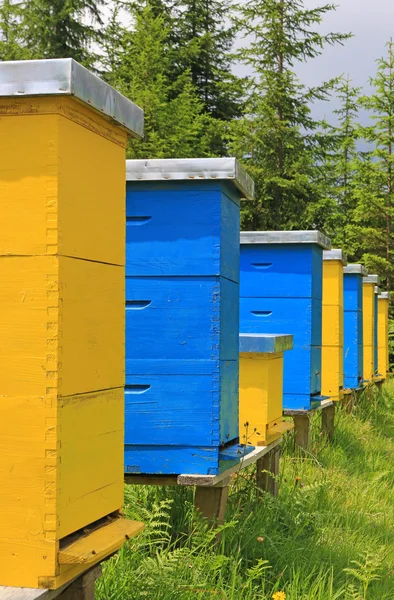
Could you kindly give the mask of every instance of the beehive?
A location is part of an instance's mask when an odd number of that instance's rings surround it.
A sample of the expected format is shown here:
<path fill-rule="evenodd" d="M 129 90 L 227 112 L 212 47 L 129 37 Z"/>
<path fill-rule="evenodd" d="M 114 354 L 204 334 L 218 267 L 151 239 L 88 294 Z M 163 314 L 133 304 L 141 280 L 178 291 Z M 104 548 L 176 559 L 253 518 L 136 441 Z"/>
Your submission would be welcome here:
<path fill-rule="evenodd" d="M 364 278 L 363 283 L 363 357 L 364 379 L 364 383 L 368 383 L 372 381 L 375 375 L 375 359 L 376 335 L 375 331 L 376 327 L 376 319 L 375 315 L 376 309 L 375 288 L 379 283 L 379 279 L 378 275 L 371 274 Z"/>
<path fill-rule="evenodd" d="M 126 223 L 126 413 L 125 468 L 127 473 L 164 474 L 194 473 L 215 474 L 236 463 L 243 454 L 238 445 L 239 323 L 239 242 L 240 198 L 253 196 L 253 183 L 235 159 L 200 159 L 127 161 Z"/>
<path fill-rule="evenodd" d="M 143 526 L 119 519 L 119 511 L 123 503 L 123 488 L 124 284 L 124 160 L 128 132 L 140 135 L 144 118 L 141 110 L 71 59 L 0 63 L 1 200 L 0 207 L 0 396 L 0 586 L 56 588 L 120 548 L 125 538 Z"/>
<path fill-rule="evenodd" d="M 374 368 L 375 380 L 381 380 L 383 375 L 378 372 L 378 313 L 378 298 L 381 292 L 380 288 L 377 286 L 375 286 L 374 291 Z"/>
<path fill-rule="evenodd" d="M 382 377 L 385 379 L 389 370 L 389 292 L 382 292 L 378 298 L 378 370 Z"/>
<path fill-rule="evenodd" d="M 239 339 L 240 362 L 239 425 L 241 443 L 256 446 L 265 446 L 277 439 L 286 431 L 292 428 L 292 424 L 283 420 L 283 364 L 284 352 L 292 349 L 293 344 L 292 335 L 248 334 L 241 333 Z"/>
<path fill-rule="evenodd" d="M 330 240 L 316 230 L 280 232 L 241 232 L 240 324 L 242 333 L 258 333 L 291 334 L 294 338 L 294 347 L 292 352 L 286 353 L 284 360 L 284 409 L 310 409 L 313 404 L 321 401 L 321 377 L 322 311 L 322 251 L 330 248 Z"/>
<path fill-rule="evenodd" d="M 337 402 L 340 398 L 340 392 L 343 388 L 344 380 L 343 352 L 344 338 L 344 302 L 343 279 L 343 267 L 348 263 L 341 249 L 334 249 L 323 253 L 323 279 L 322 320 L 322 394 L 328 396 Z"/>
<path fill-rule="evenodd" d="M 343 269 L 344 275 L 344 387 L 347 389 L 361 389 L 364 376 L 363 373 L 363 277 L 367 277 L 367 270 L 360 264 L 350 264 Z"/>

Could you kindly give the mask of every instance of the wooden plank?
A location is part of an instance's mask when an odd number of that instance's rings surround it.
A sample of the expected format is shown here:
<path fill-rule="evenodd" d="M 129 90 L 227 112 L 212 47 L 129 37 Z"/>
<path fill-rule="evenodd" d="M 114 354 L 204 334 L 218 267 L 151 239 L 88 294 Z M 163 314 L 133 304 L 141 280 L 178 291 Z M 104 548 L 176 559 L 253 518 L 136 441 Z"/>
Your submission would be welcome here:
<path fill-rule="evenodd" d="M 101 557 L 104 558 L 119 549 L 126 539 L 132 538 L 144 529 L 144 524 L 136 521 L 131 521 L 119 518 L 111 523 L 96 530 L 80 538 L 63 549 L 59 550 L 58 557 L 58 561 L 60 565 L 68 565 L 97 563 Z"/>
<path fill-rule="evenodd" d="M 52 600 L 58 597 L 70 584 L 68 583 L 55 590 L 37 589 L 17 587 L 8 587 L 0 586 L 0 600 Z"/>
<path fill-rule="evenodd" d="M 310 426 L 309 411 L 305 412 L 300 412 L 301 414 L 294 415 L 295 435 L 295 446 L 306 450 L 309 446 L 310 438 Z"/>
<path fill-rule="evenodd" d="M 277 478 L 279 474 L 279 468 L 280 448 L 278 445 L 256 462 L 256 468 L 257 466 L 256 475 L 256 484 L 259 490 L 270 493 L 274 496 L 277 496 L 278 492 L 278 483 Z"/>
<path fill-rule="evenodd" d="M 332 441 L 334 436 L 334 432 L 335 410 L 335 406 L 327 406 L 322 412 L 322 433 L 326 436 L 329 441 Z"/>
<path fill-rule="evenodd" d="M 151 475 L 129 474 L 124 474 L 124 480 L 126 484 L 137 485 L 144 485 L 167 486 L 174 486 L 178 485 L 177 479 L 177 475 L 171 476 L 165 475 L 161 476 Z"/>
<path fill-rule="evenodd" d="M 95 600 L 95 581 L 101 576 L 102 572 L 101 566 L 99 565 L 80 576 L 58 597 L 62 600 Z"/>
<path fill-rule="evenodd" d="M 296 416 L 302 414 L 308 414 L 320 411 L 329 406 L 334 406 L 335 402 L 330 400 L 327 400 L 323 401 L 317 406 L 310 409 L 284 409 L 283 411 L 283 415 L 286 416 Z"/>
<path fill-rule="evenodd" d="M 226 470 L 222 474 L 217 475 L 180 474 L 177 479 L 179 485 L 210 487 L 216 486 L 221 482 L 233 474 L 253 464 L 280 444 L 282 438 L 279 438 L 267 446 L 261 447 L 257 447 L 250 453 L 245 456 L 240 462 L 240 463 Z"/>
<path fill-rule="evenodd" d="M 195 493 L 194 506 L 208 521 L 218 523 L 224 523 L 227 502 L 228 494 L 228 485 L 221 487 L 197 487 Z"/>

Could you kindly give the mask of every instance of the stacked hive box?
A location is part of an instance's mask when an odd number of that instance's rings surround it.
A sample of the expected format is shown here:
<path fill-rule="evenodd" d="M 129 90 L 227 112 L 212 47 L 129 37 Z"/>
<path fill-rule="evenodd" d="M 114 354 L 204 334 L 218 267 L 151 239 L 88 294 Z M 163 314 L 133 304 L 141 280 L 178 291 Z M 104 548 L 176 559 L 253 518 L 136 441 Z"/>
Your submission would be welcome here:
<path fill-rule="evenodd" d="M 143 112 L 70 58 L 59 60 L 0 63 L 1 198 L 0 209 L 0 396 L 0 585 L 56 588 L 119 548 L 126 536 L 141 526 L 121 520 L 118 514 L 123 502 L 123 489 L 124 281 L 124 164 L 127 132 L 142 133 Z"/>
<path fill-rule="evenodd" d="M 389 292 L 382 292 L 378 298 L 378 370 L 382 377 L 386 377 L 389 370 L 389 348 L 388 344 L 389 338 L 388 326 L 389 322 Z"/>
<path fill-rule="evenodd" d="M 379 287 L 375 285 L 374 294 L 374 367 L 375 381 L 381 380 L 384 374 L 380 374 L 378 370 L 378 311 L 378 298 L 381 291 Z"/>
<path fill-rule="evenodd" d="M 292 334 L 294 338 L 294 349 L 285 355 L 284 364 L 284 409 L 310 409 L 313 404 L 321 401 L 321 377 L 322 311 L 322 251 L 330 248 L 330 240 L 317 231 L 291 231 L 289 232 L 241 232 L 241 274 L 240 323 L 242 333 L 259 333 Z"/>
<path fill-rule="evenodd" d="M 328 396 L 335 401 L 339 400 L 344 381 L 343 355 L 344 333 L 344 311 L 343 268 L 347 263 L 342 251 L 338 249 L 323 252 L 323 289 L 322 312 L 322 394 Z"/>
<path fill-rule="evenodd" d="M 344 386 L 348 389 L 358 389 L 362 387 L 363 375 L 363 277 L 367 277 L 367 270 L 360 264 L 351 264 L 343 268 L 344 274 Z"/>
<path fill-rule="evenodd" d="M 363 283 L 363 356 L 364 382 L 369 383 L 374 379 L 375 373 L 375 351 L 376 339 L 375 328 L 376 322 L 375 311 L 376 307 L 375 290 L 376 287 L 379 283 L 379 279 L 378 275 L 371 274 L 364 278 Z"/>
<path fill-rule="evenodd" d="M 240 416 L 239 423 L 241 443 L 256 446 L 265 446 L 280 438 L 283 433 L 293 427 L 291 423 L 283 421 L 282 415 L 283 411 L 282 401 L 283 397 L 283 362 L 284 352 L 291 349 L 293 345 L 292 335 L 246 334 L 241 333 L 239 341 L 240 361 Z"/>
<path fill-rule="evenodd" d="M 126 411 L 125 468 L 127 473 L 164 474 L 194 473 L 215 474 L 236 463 L 245 451 L 239 448 L 238 410 L 239 328 L 239 230 L 241 196 L 252 197 L 253 183 L 235 159 L 213 159 L 127 161 L 126 236 Z"/>

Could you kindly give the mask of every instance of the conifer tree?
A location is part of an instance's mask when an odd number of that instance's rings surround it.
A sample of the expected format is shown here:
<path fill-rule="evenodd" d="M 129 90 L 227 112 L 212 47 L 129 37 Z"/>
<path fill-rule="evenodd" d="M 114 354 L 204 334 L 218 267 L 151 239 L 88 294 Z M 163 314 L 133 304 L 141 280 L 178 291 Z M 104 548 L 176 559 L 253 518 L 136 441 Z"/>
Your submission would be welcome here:
<path fill-rule="evenodd" d="M 320 200 L 322 191 L 316 166 L 321 161 L 325 151 L 325 137 L 320 133 L 321 126 L 311 117 L 310 102 L 328 98 L 337 80 L 329 81 L 309 90 L 298 79 L 294 70 L 298 64 L 320 55 L 325 45 L 341 44 L 350 36 L 346 34 L 334 33 L 322 35 L 315 30 L 327 13 L 335 9 L 334 5 L 328 4 L 311 10 L 305 9 L 303 0 L 251 0 L 239 6 L 238 24 L 248 42 L 240 52 L 240 59 L 254 71 L 249 97 L 248 114 L 244 119 L 234 124 L 232 148 L 245 161 L 257 184 L 256 201 L 246 205 L 243 214 L 243 227 L 258 229 L 291 229 L 319 226 L 315 221 L 316 212 L 310 210 L 312 205 Z"/>
<path fill-rule="evenodd" d="M 90 69 L 94 68 L 97 57 L 92 50 L 92 44 L 101 41 L 101 35 L 99 29 L 103 24 L 100 8 L 105 0 L 26 0 L 24 4 L 23 13 L 26 36 L 25 44 L 32 53 L 33 58 L 73 58 Z"/>
<path fill-rule="evenodd" d="M 358 119 L 360 88 L 353 87 L 350 78 L 341 78 L 337 90 L 337 95 L 339 102 L 339 107 L 333 111 L 337 122 L 334 126 L 326 124 L 325 134 L 332 141 L 318 169 L 321 174 L 323 203 L 327 209 L 325 216 L 324 229 L 331 238 L 334 245 L 340 247 L 346 251 L 351 261 L 355 256 L 355 243 L 357 247 L 357 241 L 351 221 L 353 212 L 356 206 L 355 189 L 356 168 L 358 163 L 359 155 L 357 144 L 360 136 Z M 319 210 L 319 202 L 315 210 Z"/>
<path fill-rule="evenodd" d="M 358 241 L 357 253 L 369 269 L 378 273 L 387 280 L 387 290 L 392 290 L 394 283 L 394 236 L 393 227 L 394 205 L 394 47 L 392 40 L 387 45 L 387 55 L 379 60 L 376 76 L 370 80 L 375 92 L 362 98 L 362 106 L 370 112 L 372 124 L 361 129 L 363 137 L 371 149 L 361 153 L 356 168 L 356 179 L 355 183 L 357 204 L 352 213 L 354 231 Z"/>
<path fill-rule="evenodd" d="M 25 32 L 22 21 L 23 9 L 23 3 L 10 0 L 0 0 L 0 60 L 4 61 L 15 60 L 20 60 L 29 58 L 30 54 L 28 49 L 24 45 Z"/>
<path fill-rule="evenodd" d="M 136 158 L 160 158 L 204 156 L 208 153 L 210 121 L 209 117 L 203 113 L 203 106 L 197 95 L 191 82 L 190 73 L 186 71 L 173 82 L 170 78 L 171 64 L 168 50 L 171 31 L 164 16 L 156 14 L 147 1 L 141 11 L 141 5 L 137 10 L 133 3 L 128 3 L 128 9 L 133 21 L 132 29 L 122 27 L 117 18 L 116 7 L 112 16 L 107 34 L 107 58 L 104 63 L 106 81 L 117 87 L 122 93 L 144 109 L 145 117 L 145 135 L 143 141 L 132 140 L 130 144 L 129 157 Z"/>
<path fill-rule="evenodd" d="M 190 70 L 192 81 L 205 108 L 213 118 L 227 121 L 240 114 L 242 95 L 242 83 L 232 72 L 230 55 L 235 37 L 235 30 L 229 23 L 232 13 L 232 0 L 175 0 L 175 10 L 174 14 L 175 34 L 174 72 L 176 77 L 185 70 Z"/>

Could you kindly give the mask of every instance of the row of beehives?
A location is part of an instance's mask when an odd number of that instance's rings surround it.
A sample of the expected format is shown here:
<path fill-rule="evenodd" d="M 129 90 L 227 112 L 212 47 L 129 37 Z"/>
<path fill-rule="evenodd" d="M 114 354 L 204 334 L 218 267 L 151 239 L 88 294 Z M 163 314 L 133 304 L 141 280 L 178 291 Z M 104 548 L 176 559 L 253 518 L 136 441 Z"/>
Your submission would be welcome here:
<path fill-rule="evenodd" d="M 287 334 L 293 334 L 294 349 L 286 353 L 284 399 L 288 406 L 309 406 L 321 396 L 322 247 L 329 242 L 317 232 L 293 233 L 291 243 L 283 243 L 282 234 L 267 234 L 266 243 L 243 243 L 240 268 L 240 199 L 252 197 L 253 183 L 234 159 L 167 161 L 137 161 L 128 163 L 125 218 L 125 152 L 128 134 L 142 134 L 143 112 L 72 60 L 0 62 L 0 224 L 0 478 L 0 585 L 58 588 L 115 551 L 143 525 L 121 519 L 124 472 L 154 474 L 217 473 L 238 462 L 247 451 L 239 445 L 246 440 L 248 449 L 281 432 L 282 352 L 292 344 Z M 360 323 L 358 318 L 344 358 L 359 351 Z M 241 428 L 239 418 L 239 362 L 240 338 L 242 354 L 241 385 Z M 358 368 L 344 373 L 360 385 Z M 124 354 L 126 320 L 126 362 Z"/>
<path fill-rule="evenodd" d="M 378 277 L 368 276 L 361 265 L 344 266 L 345 260 L 340 250 L 329 250 L 331 241 L 318 231 L 261 232 L 243 232 L 239 241 L 239 213 L 240 197 L 252 198 L 253 183 L 234 159 L 127 161 L 126 220 L 127 218 L 126 293 L 126 394 L 125 471 L 131 473 L 218 473 L 239 456 L 238 441 L 249 446 L 264 445 L 280 436 L 286 427 L 282 419 L 282 407 L 293 410 L 311 409 L 326 399 L 338 400 L 347 389 L 356 389 L 385 375 L 388 368 L 388 294 L 378 296 Z M 238 358 L 240 354 L 240 380 L 238 385 Z"/>

